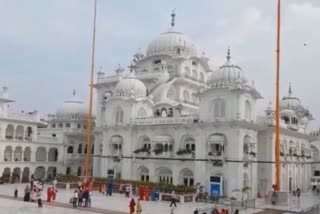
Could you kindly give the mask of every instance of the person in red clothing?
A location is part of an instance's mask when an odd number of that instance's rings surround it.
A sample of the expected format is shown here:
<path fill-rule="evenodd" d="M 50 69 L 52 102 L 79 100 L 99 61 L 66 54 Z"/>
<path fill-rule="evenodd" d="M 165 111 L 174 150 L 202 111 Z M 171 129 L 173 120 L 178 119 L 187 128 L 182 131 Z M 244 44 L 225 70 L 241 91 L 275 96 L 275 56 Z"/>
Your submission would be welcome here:
<path fill-rule="evenodd" d="M 136 203 L 135 202 L 134 198 L 132 198 L 129 204 L 130 212 L 128 213 L 133 214 L 134 214 L 135 210 Z"/>
<path fill-rule="evenodd" d="M 47 202 L 51 202 L 52 195 L 52 191 L 50 187 L 47 189 Z"/>
<path fill-rule="evenodd" d="M 140 200 L 144 200 L 144 188 L 142 185 L 139 189 L 139 198 Z"/>
<path fill-rule="evenodd" d="M 52 190 L 52 201 L 55 201 L 56 199 L 57 189 L 53 187 Z"/>
<path fill-rule="evenodd" d="M 144 196 L 145 196 L 145 200 L 148 201 L 150 200 L 150 191 L 149 187 L 145 187 Z"/>

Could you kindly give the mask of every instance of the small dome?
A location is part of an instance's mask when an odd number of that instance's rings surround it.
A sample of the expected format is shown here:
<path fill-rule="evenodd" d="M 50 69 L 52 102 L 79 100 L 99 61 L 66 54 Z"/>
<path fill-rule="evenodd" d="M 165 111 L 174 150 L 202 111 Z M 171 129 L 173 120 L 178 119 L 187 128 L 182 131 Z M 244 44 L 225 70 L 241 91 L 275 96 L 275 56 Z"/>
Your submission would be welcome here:
<path fill-rule="evenodd" d="M 87 115 L 88 113 L 88 109 L 86 105 L 76 97 L 76 94 L 74 90 L 72 98 L 64 102 L 62 106 L 59 108 L 58 108 L 56 113 L 58 117 L 61 116 L 77 114 L 80 115 Z"/>
<path fill-rule="evenodd" d="M 210 81 L 209 82 L 210 84 L 218 86 L 223 85 L 228 85 L 234 83 L 242 83 L 247 82 L 247 79 L 244 77 L 242 69 L 238 66 L 237 65 L 233 65 L 230 60 L 231 58 L 230 53 L 230 49 L 228 49 L 227 60 L 224 65 L 223 65 L 217 70 L 212 72 Z"/>
<path fill-rule="evenodd" d="M 284 97 L 283 98 L 280 103 L 280 108 L 283 109 L 290 109 L 294 110 L 298 108 L 302 107 L 302 105 L 300 99 L 297 98 L 292 95 L 292 92 L 291 85 L 290 83 L 289 88 L 288 96 Z"/>
<path fill-rule="evenodd" d="M 126 96 L 141 97 L 145 97 L 147 93 L 147 90 L 145 84 L 140 80 L 139 80 L 131 73 L 130 75 L 120 80 L 117 84 L 115 88 L 116 94 L 118 96 Z"/>
<path fill-rule="evenodd" d="M 186 55 L 191 57 L 194 56 L 198 56 L 198 52 L 196 46 L 190 38 L 183 34 L 178 32 L 175 32 L 171 30 L 167 32 L 162 34 L 156 38 L 148 45 L 146 54 L 148 55 L 146 56 L 156 55 L 160 55 L 164 54 L 169 55 Z"/>

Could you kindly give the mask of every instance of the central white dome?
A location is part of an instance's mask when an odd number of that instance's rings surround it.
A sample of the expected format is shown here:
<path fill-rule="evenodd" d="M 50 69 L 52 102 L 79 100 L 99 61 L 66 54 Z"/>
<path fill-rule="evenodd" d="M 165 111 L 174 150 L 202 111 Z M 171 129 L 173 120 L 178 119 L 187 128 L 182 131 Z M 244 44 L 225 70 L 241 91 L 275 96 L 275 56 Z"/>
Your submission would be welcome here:
<path fill-rule="evenodd" d="M 194 56 L 198 56 L 198 52 L 196 46 L 190 38 L 183 34 L 178 32 L 170 31 L 165 33 L 164 33 L 159 36 L 156 38 L 148 45 L 146 54 L 147 56 L 156 55 L 160 55 L 164 54 L 169 55 L 181 55 Z"/>

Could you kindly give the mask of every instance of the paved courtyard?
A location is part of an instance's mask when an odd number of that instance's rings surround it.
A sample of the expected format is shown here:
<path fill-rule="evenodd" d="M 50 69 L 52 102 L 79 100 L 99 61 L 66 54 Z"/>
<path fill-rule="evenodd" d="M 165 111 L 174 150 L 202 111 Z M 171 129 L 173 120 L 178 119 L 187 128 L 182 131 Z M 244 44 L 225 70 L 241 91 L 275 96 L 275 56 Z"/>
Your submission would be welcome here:
<path fill-rule="evenodd" d="M 73 209 L 71 205 L 68 203 L 73 194 L 73 190 L 69 190 L 59 189 L 58 192 L 56 203 L 45 204 L 43 209 L 38 208 L 36 203 L 31 203 L 23 202 L 22 199 L 16 200 L 12 197 L 14 189 L 17 187 L 19 191 L 19 197 L 22 197 L 25 184 L 8 184 L 4 185 L 0 185 L 0 207 L 1 213 L 16 214 L 16 213 L 29 214 L 38 214 L 42 213 L 49 214 L 76 214 L 90 213 L 113 214 L 123 214 L 128 212 L 129 199 L 123 195 L 115 194 L 111 197 L 107 197 L 98 192 L 94 192 L 92 202 L 92 208 Z M 243 210 L 239 213 L 244 214 L 258 213 L 267 208 L 271 209 L 288 210 L 294 212 L 298 212 L 319 202 L 319 198 L 314 196 L 310 193 L 302 195 L 300 203 L 299 203 L 293 198 L 288 206 L 273 206 L 264 204 L 263 200 L 257 200 L 257 209 L 251 209 Z M 163 214 L 170 213 L 169 202 L 147 202 L 143 201 L 142 204 L 143 210 L 143 214 Z M 196 208 L 212 207 L 213 205 L 201 203 L 188 203 L 186 204 L 179 204 L 175 211 L 175 214 L 192 214 Z M 42 199 L 46 200 L 46 194 L 44 194 Z M 45 193 L 48 186 L 45 186 Z"/>

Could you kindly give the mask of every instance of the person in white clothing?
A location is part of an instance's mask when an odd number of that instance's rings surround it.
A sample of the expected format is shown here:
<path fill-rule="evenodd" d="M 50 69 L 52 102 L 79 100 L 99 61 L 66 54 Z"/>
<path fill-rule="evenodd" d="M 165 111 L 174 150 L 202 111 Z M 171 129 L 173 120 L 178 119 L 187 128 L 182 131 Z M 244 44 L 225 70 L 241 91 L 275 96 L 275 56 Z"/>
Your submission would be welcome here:
<path fill-rule="evenodd" d="M 73 207 L 76 208 L 77 206 L 79 196 L 77 188 L 74 192 L 73 199 Z"/>

